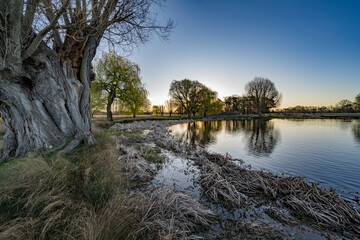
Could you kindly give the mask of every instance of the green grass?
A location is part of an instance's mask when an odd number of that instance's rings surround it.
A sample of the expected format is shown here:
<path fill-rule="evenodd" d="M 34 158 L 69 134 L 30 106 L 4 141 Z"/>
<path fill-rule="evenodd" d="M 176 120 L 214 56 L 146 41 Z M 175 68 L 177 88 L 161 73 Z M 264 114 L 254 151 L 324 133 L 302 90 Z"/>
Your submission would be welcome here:
<path fill-rule="evenodd" d="M 212 115 L 208 116 L 208 118 L 216 120 L 217 118 L 222 119 L 260 119 L 258 118 L 265 119 L 279 118 L 294 119 L 360 119 L 360 113 L 270 113 L 259 116 L 256 114 L 252 114 L 244 115 L 246 114 L 232 115 Z M 165 116 L 156 116 L 148 115 L 150 116 L 132 117 L 126 117 L 114 118 L 113 123 L 130 123 L 136 121 L 141 121 L 148 120 L 146 121 L 161 120 L 173 120 L 192 119 L 199 120 L 204 118 L 202 116 L 198 116 L 189 118 L 186 116 L 171 116 L 173 117 Z M 106 119 L 92 119 L 93 123 L 98 123 L 103 121 L 106 122 Z"/>
<path fill-rule="evenodd" d="M 148 145 L 145 145 L 141 146 L 135 147 L 140 153 L 143 158 L 148 162 L 153 164 L 159 169 L 161 168 L 163 163 L 166 161 L 166 157 L 165 156 L 161 154 L 161 149 L 158 147 L 153 147 Z"/>
<path fill-rule="evenodd" d="M 189 118 L 186 116 L 171 116 L 173 117 L 167 116 L 154 116 L 150 115 L 145 117 L 144 116 L 138 117 L 132 118 L 134 117 L 124 117 L 114 118 L 113 123 L 128 123 L 136 121 L 141 121 L 148 120 L 146 121 L 165 120 L 172 120 L 191 119 L 200 119 L 204 118 L 202 116 L 198 116 Z M 92 122 L 97 124 L 103 122 L 110 122 L 103 118 L 95 118 L 91 120 L 93 121 Z"/>

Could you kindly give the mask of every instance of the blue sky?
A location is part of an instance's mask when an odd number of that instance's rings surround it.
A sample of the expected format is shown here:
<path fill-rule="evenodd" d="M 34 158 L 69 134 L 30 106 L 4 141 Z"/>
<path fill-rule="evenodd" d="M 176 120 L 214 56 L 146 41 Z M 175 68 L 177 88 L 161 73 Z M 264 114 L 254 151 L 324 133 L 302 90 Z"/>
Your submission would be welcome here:
<path fill-rule="evenodd" d="M 160 13 L 160 18 L 164 20 L 168 18 L 175 20 L 176 26 L 167 43 L 155 37 L 148 43 L 136 49 L 129 58 L 140 65 L 143 79 L 150 93 L 149 97 L 153 104 L 163 104 L 168 97 L 168 91 L 171 81 L 187 78 L 199 81 L 218 92 L 220 98 L 234 94 L 243 95 L 245 84 L 256 76 L 270 78 L 283 96 L 282 107 L 301 105 L 331 105 L 345 98 L 353 100 L 360 91 L 360 0 L 333 1 L 329 0 L 236 0 L 168 0 L 165 7 Z"/>

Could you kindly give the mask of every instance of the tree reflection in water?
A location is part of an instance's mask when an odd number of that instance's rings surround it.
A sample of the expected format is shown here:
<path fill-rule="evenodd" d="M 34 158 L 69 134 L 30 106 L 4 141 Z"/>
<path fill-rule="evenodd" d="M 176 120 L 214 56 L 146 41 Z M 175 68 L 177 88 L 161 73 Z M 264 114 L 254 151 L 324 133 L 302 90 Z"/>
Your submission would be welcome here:
<path fill-rule="evenodd" d="M 187 128 L 182 135 L 176 137 L 179 139 L 182 139 L 192 145 L 199 145 L 203 147 L 205 147 L 209 144 L 215 141 L 217 133 L 222 129 L 222 126 L 223 122 L 221 121 L 209 121 L 205 122 L 197 122 L 189 123 L 187 124 Z"/>
<path fill-rule="evenodd" d="M 252 154 L 256 156 L 268 156 L 272 153 L 276 146 L 279 140 L 280 135 L 278 130 L 274 128 L 274 124 L 270 121 L 258 120 L 254 120 L 245 122 L 244 132 L 248 142 L 248 151 Z"/>
<path fill-rule="evenodd" d="M 353 135 L 354 133 L 355 140 L 359 145 L 360 143 L 360 122 L 358 123 L 353 125 L 352 129 Z"/>
<path fill-rule="evenodd" d="M 275 148 L 279 140 L 280 135 L 278 130 L 274 128 L 274 124 L 270 121 L 262 120 L 241 120 L 219 121 L 198 122 L 188 123 L 185 131 L 179 132 L 178 131 L 175 137 L 193 145 L 199 145 L 204 148 L 215 141 L 219 133 L 234 134 L 243 134 L 247 142 L 247 148 L 250 154 L 257 156 L 269 156 Z"/>

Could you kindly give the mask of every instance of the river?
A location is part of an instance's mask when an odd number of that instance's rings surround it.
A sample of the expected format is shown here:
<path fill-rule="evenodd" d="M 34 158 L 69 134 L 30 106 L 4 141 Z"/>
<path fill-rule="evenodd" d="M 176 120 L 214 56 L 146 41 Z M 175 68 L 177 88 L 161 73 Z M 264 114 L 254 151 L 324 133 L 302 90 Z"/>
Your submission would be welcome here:
<path fill-rule="evenodd" d="M 274 119 L 270 120 L 238 120 L 195 122 L 175 125 L 169 128 L 177 139 L 217 153 L 229 154 L 233 157 L 244 161 L 254 169 L 269 171 L 280 175 L 299 176 L 304 176 L 308 182 L 316 182 L 325 187 L 335 190 L 349 200 L 356 202 L 360 196 L 360 120 L 337 120 L 315 119 L 297 120 Z"/>

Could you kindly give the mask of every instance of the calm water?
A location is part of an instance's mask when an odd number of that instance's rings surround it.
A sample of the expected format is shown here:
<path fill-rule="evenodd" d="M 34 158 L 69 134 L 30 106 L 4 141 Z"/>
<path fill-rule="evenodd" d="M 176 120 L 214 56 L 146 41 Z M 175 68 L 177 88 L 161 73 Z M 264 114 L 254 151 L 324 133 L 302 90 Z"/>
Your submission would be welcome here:
<path fill-rule="evenodd" d="M 296 176 L 305 176 L 308 181 L 318 182 L 327 187 L 332 187 L 347 197 L 353 198 L 360 195 L 360 120 L 286 120 L 275 119 L 267 121 L 259 120 L 241 120 L 200 122 L 171 126 L 172 134 L 177 138 L 218 153 L 228 153 L 234 158 L 242 159 L 254 169 L 264 169 L 275 173 Z"/>

